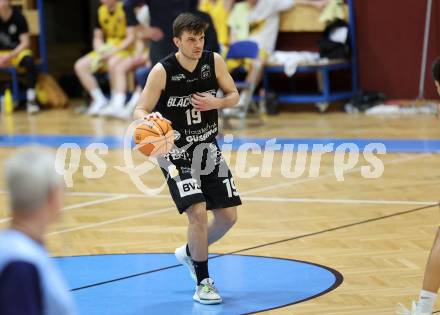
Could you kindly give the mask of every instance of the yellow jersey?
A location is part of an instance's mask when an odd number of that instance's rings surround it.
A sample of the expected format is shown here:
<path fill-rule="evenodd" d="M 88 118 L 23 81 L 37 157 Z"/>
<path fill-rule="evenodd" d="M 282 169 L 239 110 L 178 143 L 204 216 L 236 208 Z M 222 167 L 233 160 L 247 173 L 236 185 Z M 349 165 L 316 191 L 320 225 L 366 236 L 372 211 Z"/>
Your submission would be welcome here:
<path fill-rule="evenodd" d="M 224 46 L 228 46 L 229 42 L 228 24 L 227 24 L 229 13 L 226 9 L 223 0 L 217 0 L 213 3 L 212 1 L 208 0 L 203 0 L 200 2 L 199 9 L 200 11 L 208 13 L 211 17 L 216 31 L 219 43 Z"/>
<path fill-rule="evenodd" d="M 116 46 L 126 37 L 126 33 L 127 23 L 126 17 L 122 2 L 117 2 L 114 12 L 110 12 L 109 8 L 105 5 L 101 5 L 98 9 L 98 22 L 101 30 L 103 31 L 106 43 L 112 44 Z"/>

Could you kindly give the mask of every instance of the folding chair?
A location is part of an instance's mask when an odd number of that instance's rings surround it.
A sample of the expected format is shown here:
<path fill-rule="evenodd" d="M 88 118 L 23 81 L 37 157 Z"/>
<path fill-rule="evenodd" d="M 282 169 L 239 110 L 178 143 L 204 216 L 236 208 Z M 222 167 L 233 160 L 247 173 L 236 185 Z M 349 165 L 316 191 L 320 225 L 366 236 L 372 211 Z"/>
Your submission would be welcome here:
<path fill-rule="evenodd" d="M 247 90 L 249 91 L 248 96 L 241 100 L 240 106 L 237 106 L 223 110 L 222 115 L 224 123 L 227 124 L 230 118 L 239 118 L 242 126 L 253 102 L 253 97 L 252 97 L 257 85 L 256 78 L 251 78 L 251 81 L 241 80 L 234 80 L 236 86 L 239 91 Z M 253 59 L 253 67 L 260 67 L 257 62 L 259 54 L 259 49 L 257 43 L 250 41 L 238 41 L 231 45 L 226 56 L 226 60 L 234 60 Z M 242 66 L 241 66 L 233 70 L 234 75 L 235 74 L 247 75 L 247 70 Z M 255 69 L 256 73 L 260 69 Z"/>

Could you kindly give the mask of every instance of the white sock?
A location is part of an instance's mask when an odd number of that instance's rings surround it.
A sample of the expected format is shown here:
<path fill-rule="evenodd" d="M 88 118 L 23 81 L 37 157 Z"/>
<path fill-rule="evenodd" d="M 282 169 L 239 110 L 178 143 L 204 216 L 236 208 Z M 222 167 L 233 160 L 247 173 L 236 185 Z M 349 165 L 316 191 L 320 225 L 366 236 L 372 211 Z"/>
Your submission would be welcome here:
<path fill-rule="evenodd" d="M 99 102 L 106 102 L 107 100 L 105 96 L 100 88 L 93 89 L 90 93 L 94 101 Z"/>
<path fill-rule="evenodd" d="M 117 107 L 115 108 L 120 108 L 124 107 L 126 97 L 126 93 L 114 92 L 111 101 L 112 106 Z"/>
<path fill-rule="evenodd" d="M 142 91 L 143 90 L 136 89 L 134 93 L 132 95 L 129 101 L 126 105 L 127 110 L 130 109 L 130 110 L 135 108 L 137 105 L 139 101 Z"/>
<path fill-rule="evenodd" d="M 437 294 L 428 291 L 422 290 L 421 290 L 418 303 L 417 304 L 417 309 L 422 312 L 425 313 L 432 313 L 433 307 L 435 303 L 437 296 Z"/>
<path fill-rule="evenodd" d="M 36 94 L 35 89 L 27 89 L 27 101 L 32 102 L 34 102 L 36 97 Z"/>
<path fill-rule="evenodd" d="M 249 102 L 250 100 L 250 91 L 246 89 L 247 90 L 242 90 L 240 94 L 240 98 L 238 104 L 235 106 L 243 106 Z"/>

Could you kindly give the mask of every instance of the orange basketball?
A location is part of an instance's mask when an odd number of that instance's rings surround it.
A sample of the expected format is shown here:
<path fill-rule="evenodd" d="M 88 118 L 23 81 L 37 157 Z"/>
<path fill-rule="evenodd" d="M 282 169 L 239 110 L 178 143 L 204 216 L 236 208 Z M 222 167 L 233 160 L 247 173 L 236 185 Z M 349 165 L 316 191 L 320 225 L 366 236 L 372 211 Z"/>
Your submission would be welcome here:
<path fill-rule="evenodd" d="M 147 156 L 155 157 L 162 156 L 168 153 L 171 149 L 174 143 L 174 134 L 173 130 L 171 126 L 166 120 L 154 119 L 150 119 L 144 121 L 136 127 L 134 134 L 134 141 L 136 145 L 136 149 L 142 153 Z"/>

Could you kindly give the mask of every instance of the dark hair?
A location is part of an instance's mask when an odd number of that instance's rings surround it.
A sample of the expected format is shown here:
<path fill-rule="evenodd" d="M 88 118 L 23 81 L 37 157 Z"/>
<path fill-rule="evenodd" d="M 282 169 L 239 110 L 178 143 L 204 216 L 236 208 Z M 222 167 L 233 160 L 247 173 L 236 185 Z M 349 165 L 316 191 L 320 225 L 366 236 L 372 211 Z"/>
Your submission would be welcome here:
<path fill-rule="evenodd" d="M 434 80 L 439 82 L 440 84 L 440 57 L 433 62 L 433 63 L 431 67 L 432 75 Z"/>
<path fill-rule="evenodd" d="M 194 34 L 200 34 L 205 32 L 208 27 L 208 25 L 204 20 L 197 16 L 191 13 L 182 13 L 174 20 L 173 25 L 173 33 L 174 37 L 180 37 L 184 31 Z"/>

